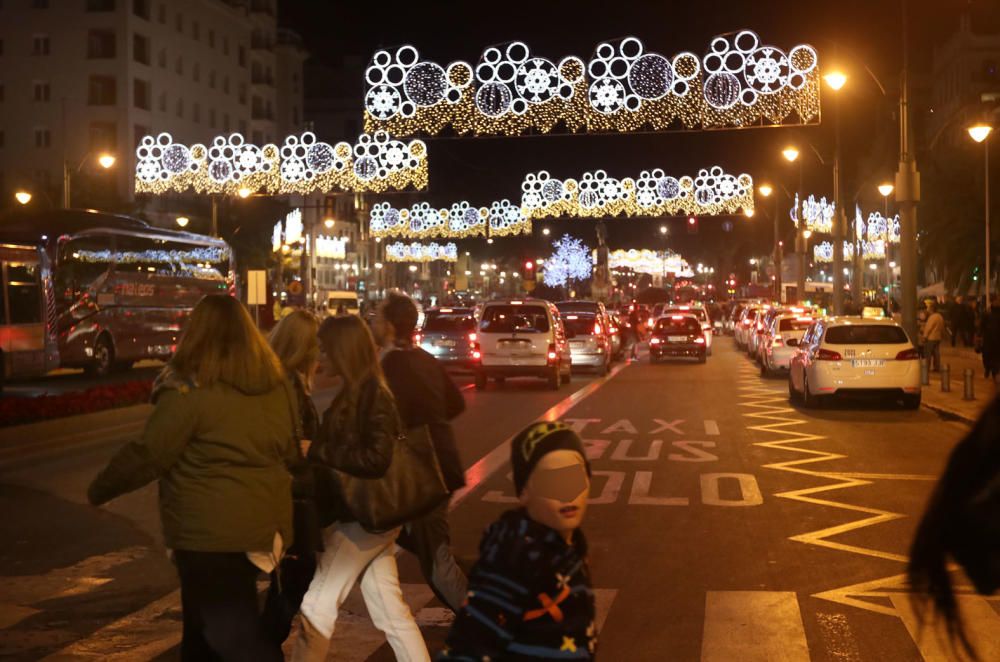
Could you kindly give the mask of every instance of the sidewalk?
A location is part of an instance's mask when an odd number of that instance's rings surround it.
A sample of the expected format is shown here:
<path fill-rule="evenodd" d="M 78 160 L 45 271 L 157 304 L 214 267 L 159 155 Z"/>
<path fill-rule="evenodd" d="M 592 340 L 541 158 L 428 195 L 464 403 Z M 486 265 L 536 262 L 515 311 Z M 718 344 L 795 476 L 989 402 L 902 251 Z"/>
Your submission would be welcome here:
<path fill-rule="evenodd" d="M 952 348 L 950 342 L 941 346 L 941 366 L 951 366 L 950 392 L 941 392 L 941 373 L 930 373 L 930 384 L 923 387 L 922 400 L 923 405 L 931 409 L 960 419 L 970 424 L 974 423 L 985 408 L 997 394 L 997 386 L 990 380 L 984 378 L 981 356 L 971 348 L 959 346 Z M 963 371 L 968 368 L 973 369 L 975 400 L 967 401 L 963 399 L 964 385 Z"/>

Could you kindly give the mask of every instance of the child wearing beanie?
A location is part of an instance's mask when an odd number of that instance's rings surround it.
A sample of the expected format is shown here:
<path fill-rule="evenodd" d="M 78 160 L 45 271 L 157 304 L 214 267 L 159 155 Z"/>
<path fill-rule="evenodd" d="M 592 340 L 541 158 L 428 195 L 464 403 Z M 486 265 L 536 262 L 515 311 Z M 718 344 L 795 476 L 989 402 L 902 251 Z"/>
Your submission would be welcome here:
<path fill-rule="evenodd" d="M 579 436 L 562 423 L 535 423 L 524 430 L 511 441 L 511 462 L 514 484 L 522 507 L 506 512 L 486 530 L 480 545 L 480 557 L 470 576 L 466 603 L 458 614 L 447 639 L 447 647 L 437 660 L 593 660 L 597 639 L 594 622 L 595 610 L 583 533 L 579 529 L 586 510 L 591 471 Z"/>

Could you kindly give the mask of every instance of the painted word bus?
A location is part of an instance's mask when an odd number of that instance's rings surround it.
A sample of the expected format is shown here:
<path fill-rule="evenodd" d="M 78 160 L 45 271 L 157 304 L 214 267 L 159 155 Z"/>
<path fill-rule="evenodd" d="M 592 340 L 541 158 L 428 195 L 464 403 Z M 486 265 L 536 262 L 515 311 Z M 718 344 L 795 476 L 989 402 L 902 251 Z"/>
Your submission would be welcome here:
<path fill-rule="evenodd" d="M 0 220 L 0 377 L 34 377 L 60 367 L 82 368 L 99 377 L 143 359 L 167 359 L 173 353 L 183 324 L 198 300 L 209 293 L 234 293 L 230 248 L 224 241 L 200 235 L 157 228 L 137 219 L 87 210 L 52 210 L 14 213 Z"/>

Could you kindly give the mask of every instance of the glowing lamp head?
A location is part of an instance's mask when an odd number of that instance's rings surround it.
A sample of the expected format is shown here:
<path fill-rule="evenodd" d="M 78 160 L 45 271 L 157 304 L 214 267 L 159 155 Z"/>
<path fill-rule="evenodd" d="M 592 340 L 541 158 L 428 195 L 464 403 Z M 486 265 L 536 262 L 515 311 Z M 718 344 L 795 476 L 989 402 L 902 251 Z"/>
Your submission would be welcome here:
<path fill-rule="evenodd" d="M 116 157 L 113 155 L 105 153 L 100 155 L 97 160 L 100 166 L 105 169 L 109 169 L 115 165 L 116 161 Z"/>
<path fill-rule="evenodd" d="M 894 189 L 894 185 L 890 183 L 882 183 L 877 188 L 879 192 L 883 197 L 887 197 L 892 193 Z"/>
<path fill-rule="evenodd" d="M 799 151 L 796 147 L 792 146 L 788 146 L 782 150 L 782 155 L 788 162 L 793 162 L 797 160 L 799 156 Z"/>
<path fill-rule="evenodd" d="M 834 71 L 827 74 L 823 77 L 829 87 L 835 91 L 839 91 L 846 83 L 847 77 L 843 72 L 838 71 Z"/>
<path fill-rule="evenodd" d="M 241 187 L 238 191 L 238 196 L 241 198 L 248 198 L 252 192 L 250 188 L 246 187 Z"/>
<path fill-rule="evenodd" d="M 809 239 L 812 235 L 812 231 L 807 229 L 803 231 L 803 236 L 805 239 Z"/>
<path fill-rule="evenodd" d="M 25 190 L 18 190 L 15 194 L 15 198 L 19 204 L 23 205 L 27 205 L 31 201 L 32 197 L 31 193 Z"/>
<path fill-rule="evenodd" d="M 333 228 L 335 222 L 333 218 L 329 217 L 328 217 L 324 219 L 323 223 L 326 228 L 329 229 Z"/>
<path fill-rule="evenodd" d="M 182 228 L 186 227 L 189 223 L 189 218 L 184 216 L 178 216 L 176 220 L 177 225 Z"/>
<path fill-rule="evenodd" d="M 659 229 L 660 234 L 662 235 L 666 235 L 668 230 L 666 226 L 665 225 L 661 225 Z"/>
<path fill-rule="evenodd" d="M 760 194 L 764 197 L 768 197 L 772 194 L 773 190 L 772 186 L 768 184 L 762 184 L 758 190 Z"/>
<path fill-rule="evenodd" d="M 693 217 L 689 217 L 687 220 L 688 225 L 692 226 L 696 224 L 696 219 L 692 216 Z"/>
<path fill-rule="evenodd" d="M 542 232 L 544 236 L 549 236 L 550 234 L 550 229 L 548 228 L 543 228 Z"/>
<path fill-rule="evenodd" d="M 994 127 L 983 123 L 979 123 L 968 128 L 967 130 L 971 138 L 978 143 L 981 143 L 986 140 L 992 131 Z"/>
<path fill-rule="evenodd" d="M 746 209 L 745 208 L 744 213 L 747 218 L 753 218 L 755 212 L 754 209 L 750 208 L 751 209 Z"/>

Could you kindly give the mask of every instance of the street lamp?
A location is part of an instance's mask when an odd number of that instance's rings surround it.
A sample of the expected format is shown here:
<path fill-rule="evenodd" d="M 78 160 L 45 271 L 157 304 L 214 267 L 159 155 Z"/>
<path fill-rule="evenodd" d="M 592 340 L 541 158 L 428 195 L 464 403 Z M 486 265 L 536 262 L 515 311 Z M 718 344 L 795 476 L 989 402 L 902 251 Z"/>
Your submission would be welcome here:
<path fill-rule="evenodd" d="M 660 234 L 665 236 L 667 234 L 668 230 L 666 226 L 665 225 L 661 225 L 659 229 Z"/>
<path fill-rule="evenodd" d="M 332 229 L 334 227 L 335 221 L 332 217 L 326 217 L 323 222 L 324 226 L 328 229 Z"/>
<path fill-rule="evenodd" d="M 782 156 L 789 162 L 794 162 L 798 159 L 799 155 L 799 151 L 796 147 L 792 146 L 788 146 L 782 150 Z"/>
<path fill-rule="evenodd" d="M 885 251 L 886 274 L 887 298 L 887 305 L 892 297 L 892 267 L 889 265 L 895 265 L 890 260 L 891 240 L 890 242 L 891 228 L 888 222 L 888 197 L 894 192 L 894 185 L 890 183 L 886 182 L 878 185 L 877 189 L 884 199 L 884 212 L 883 216 L 886 222 Z"/>
<path fill-rule="evenodd" d="M 100 155 L 97 160 L 100 166 L 105 169 L 109 169 L 114 166 L 116 161 L 116 157 L 110 154 L 105 153 Z"/>
<path fill-rule="evenodd" d="M 187 226 L 189 222 L 189 218 L 185 216 L 180 216 L 176 218 L 176 222 L 179 227 L 183 228 Z"/>
<path fill-rule="evenodd" d="M 88 153 L 81 160 L 75 169 L 71 170 L 69 163 L 63 160 L 63 207 L 68 209 L 71 205 L 71 177 L 73 173 L 79 173 L 92 153 Z M 98 155 L 96 159 L 97 164 L 103 169 L 107 170 L 113 167 L 116 162 L 116 156 L 106 152 Z"/>
<path fill-rule="evenodd" d="M 773 245 L 772 258 L 774 266 L 774 275 L 772 279 L 774 283 L 774 296 L 776 301 L 780 301 L 782 285 L 781 280 L 781 264 L 783 260 L 781 256 L 780 227 L 778 209 L 778 201 L 776 195 L 773 213 Z M 758 191 L 762 197 L 767 198 L 771 196 L 774 191 L 773 187 L 769 183 L 764 183 L 758 187 Z"/>
<path fill-rule="evenodd" d="M 240 187 L 237 192 L 239 197 L 244 199 L 249 197 L 252 193 L 251 189 L 247 187 Z"/>
<path fill-rule="evenodd" d="M 845 84 L 847 80 L 847 76 L 843 73 L 839 71 L 833 71 L 823 76 L 826 83 L 835 91 L 839 91 Z"/>
<path fill-rule="evenodd" d="M 805 300 L 806 278 L 806 238 L 803 233 L 804 224 L 798 204 L 802 194 L 803 184 L 803 162 L 799 159 L 800 153 L 796 146 L 789 145 L 782 150 L 782 155 L 790 164 L 798 161 L 799 169 L 799 180 L 795 198 L 796 204 L 795 216 L 796 226 L 796 238 L 795 247 L 798 258 L 796 286 L 797 293 L 796 297 L 797 301 Z"/>
<path fill-rule="evenodd" d="M 990 312 L 991 308 L 990 288 L 991 284 L 990 243 L 990 199 L 989 176 L 989 144 L 988 140 L 993 128 L 990 124 L 979 123 L 968 128 L 968 132 L 973 141 L 984 144 L 984 157 L 985 221 L 985 286 L 986 310 Z"/>
<path fill-rule="evenodd" d="M 544 236 L 549 236 L 550 234 L 550 230 L 547 226 L 546 228 L 543 228 L 542 232 Z"/>
<path fill-rule="evenodd" d="M 764 197 L 768 197 L 773 193 L 773 189 L 770 185 L 765 183 L 759 186 L 758 190 L 760 194 Z"/>
<path fill-rule="evenodd" d="M 755 212 L 753 208 L 749 208 L 744 210 L 744 213 L 747 218 L 753 218 Z"/>
<path fill-rule="evenodd" d="M 23 205 L 27 205 L 31 201 L 32 197 L 31 193 L 25 190 L 19 190 L 15 192 L 15 198 L 19 204 Z"/>

